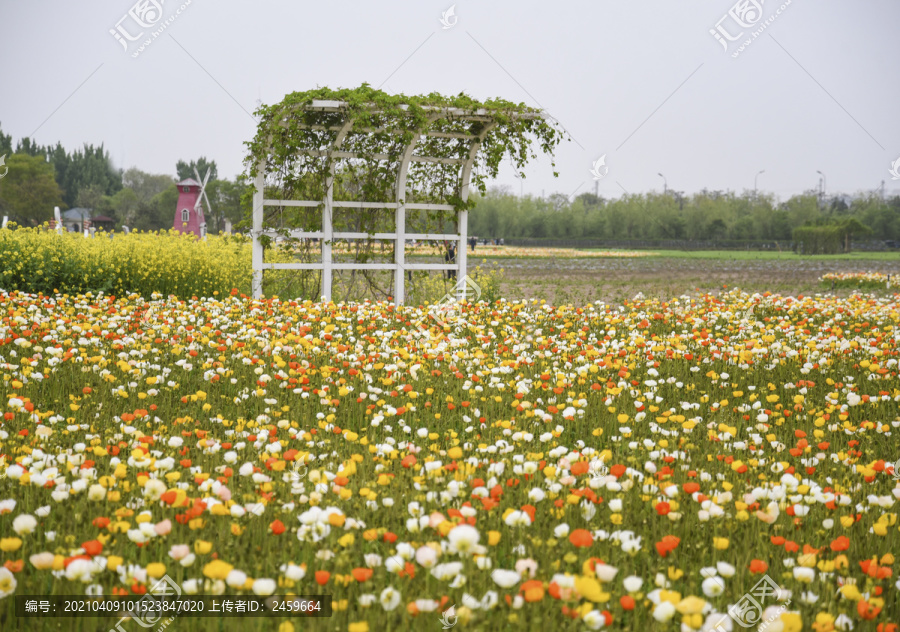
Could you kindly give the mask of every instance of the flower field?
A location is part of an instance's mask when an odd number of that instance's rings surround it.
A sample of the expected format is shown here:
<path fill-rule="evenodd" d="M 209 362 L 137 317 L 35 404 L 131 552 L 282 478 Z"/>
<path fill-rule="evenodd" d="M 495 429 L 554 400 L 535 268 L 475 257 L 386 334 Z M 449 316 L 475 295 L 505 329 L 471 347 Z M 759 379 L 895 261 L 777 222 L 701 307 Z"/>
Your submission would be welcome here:
<path fill-rule="evenodd" d="M 637 299 L 620 304 L 552 307 L 539 301 L 466 304 L 439 328 L 422 308 L 247 299 L 235 294 L 206 299 L 149 301 L 133 296 L 0 293 L 0 407 L 0 630 L 108 630 L 114 622 L 95 618 L 15 620 L 15 595 L 141 595 L 163 575 L 174 579 L 187 594 L 333 595 L 332 618 L 176 618 L 169 629 L 189 630 L 599 630 L 758 630 L 864 630 L 896 632 L 900 623 L 898 552 L 900 386 L 898 367 L 900 304 L 896 297 L 785 297 L 732 292 L 668 301 Z M 777 587 L 749 602 L 746 597 L 765 578 Z M 741 623 L 725 614 L 740 605 Z M 125 630 L 145 629 L 125 620 Z"/>
<path fill-rule="evenodd" d="M 892 280 L 892 275 L 876 272 L 847 272 L 845 273 L 829 273 L 822 276 L 820 280 L 824 284 L 833 284 L 834 287 L 841 287 L 865 289 L 886 288 L 890 289 L 892 285 Z M 896 277 L 893 281 L 896 284 Z"/>

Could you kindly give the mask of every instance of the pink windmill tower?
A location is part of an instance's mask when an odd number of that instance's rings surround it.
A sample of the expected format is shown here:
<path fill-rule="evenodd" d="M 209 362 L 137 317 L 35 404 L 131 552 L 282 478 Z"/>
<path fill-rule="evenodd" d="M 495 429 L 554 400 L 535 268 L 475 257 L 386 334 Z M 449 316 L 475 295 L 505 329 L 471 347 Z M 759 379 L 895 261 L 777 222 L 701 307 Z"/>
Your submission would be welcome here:
<path fill-rule="evenodd" d="M 208 209 L 211 213 L 211 207 L 205 189 L 210 173 L 209 169 L 201 184 L 198 172 L 195 167 L 194 173 L 197 179 L 188 178 L 177 183 L 179 196 L 172 229 L 184 233 L 192 233 L 198 237 L 206 237 L 206 224 L 203 209 L 204 200 Z"/>

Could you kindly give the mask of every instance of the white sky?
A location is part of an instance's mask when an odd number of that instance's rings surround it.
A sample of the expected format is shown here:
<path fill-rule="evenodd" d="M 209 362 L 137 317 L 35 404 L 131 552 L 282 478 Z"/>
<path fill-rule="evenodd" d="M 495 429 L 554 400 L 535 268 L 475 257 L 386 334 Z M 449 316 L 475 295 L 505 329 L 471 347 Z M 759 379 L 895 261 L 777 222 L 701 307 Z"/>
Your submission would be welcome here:
<path fill-rule="evenodd" d="M 134 5 L 132 0 L 105 2 L 0 0 L 0 59 L 2 63 L 0 126 L 16 140 L 32 134 L 41 145 L 61 141 L 70 151 L 84 143 L 105 144 L 117 166 L 173 175 L 177 159 L 215 158 L 222 176 L 232 177 L 242 170 L 244 142 L 253 137 L 255 102 L 275 103 L 287 93 L 318 87 L 355 87 L 364 82 L 388 91 L 412 94 L 465 92 L 478 99 L 499 97 L 545 109 L 568 129 L 574 140 L 557 149 L 557 179 L 546 159 L 532 165 L 523 184 L 506 167 L 497 182 L 531 194 L 578 193 L 593 190 L 592 163 L 604 153 L 610 172 L 596 184 L 603 196 L 663 189 L 662 172 L 670 188 L 690 193 L 704 189 L 751 190 L 759 170 L 759 188 L 784 197 L 817 187 L 822 170 L 829 192 L 875 191 L 885 179 L 888 193 L 900 190 L 888 169 L 900 157 L 899 4 L 896 0 L 793 0 L 736 59 L 709 33 L 734 5 L 729 2 L 652 0 L 456 1 L 454 27 L 443 29 L 440 20 L 452 0 L 361 1 L 193 0 L 136 59 L 109 33 Z M 786 0 L 764 0 L 761 21 L 742 11 L 746 36 L 776 13 Z M 161 21 L 144 30 L 150 34 L 188 0 L 164 0 Z M 725 32 L 735 36 L 742 28 L 731 17 L 720 23 Z M 129 17 L 120 26 L 134 36 L 141 30 Z M 742 0 L 748 10 L 759 0 Z"/>

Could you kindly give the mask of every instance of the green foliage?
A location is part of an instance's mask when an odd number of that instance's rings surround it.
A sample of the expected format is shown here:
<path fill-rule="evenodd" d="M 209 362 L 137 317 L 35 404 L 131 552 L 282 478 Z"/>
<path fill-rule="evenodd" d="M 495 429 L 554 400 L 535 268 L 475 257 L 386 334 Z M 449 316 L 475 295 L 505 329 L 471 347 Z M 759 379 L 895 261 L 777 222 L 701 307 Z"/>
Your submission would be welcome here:
<path fill-rule="evenodd" d="M 795 249 L 802 254 L 828 254 L 849 253 L 851 249 L 851 240 L 854 235 L 864 235 L 872 232 L 870 228 L 862 224 L 855 218 L 850 217 L 837 223 L 817 226 L 805 226 L 796 228 L 793 233 L 795 244 Z"/>
<path fill-rule="evenodd" d="M 475 270 L 469 274 L 481 288 L 481 294 L 478 300 L 493 303 L 502 298 L 501 289 L 501 284 L 504 279 L 505 271 L 501 268 L 484 269 L 481 265 L 475 267 Z M 486 261 L 482 259 L 482 264 Z"/>
<path fill-rule="evenodd" d="M 64 206 L 60 189 L 55 179 L 52 165 L 48 164 L 44 157 L 18 153 L 7 156 L 6 161 L 8 172 L 0 183 L 0 214 L 9 216 L 10 220 L 25 225 L 36 225 L 53 218 L 53 206 Z"/>
<path fill-rule="evenodd" d="M 123 187 L 132 189 L 139 202 L 144 203 L 149 202 L 153 197 L 172 186 L 175 182 L 172 176 L 163 174 L 152 174 L 144 172 L 134 167 L 124 171 L 123 178 Z"/>
<path fill-rule="evenodd" d="M 322 199 L 325 181 L 336 160 L 328 156 L 309 156 L 304 151 L 330 149 L 342 125 L 351 120 L 354 126 L 344 140 L 340 150 L 358 152 L 364 164 L 342 164 L 335 191 L 347 185 L 364 201 L 392 201 L 397 171 L 404 151 L 420 132 L 426 131 L 483 136 L 470 183 L 477 191 L 484 192 L 486 177 L 496 177 L 502 160 L 507 156 L 519 170 L 535 155 L 531 145 L 536 141 L 548 156 L 564 136 L 557 125 L 527 106 L 499 99 L 479 102 L 464 94 L 448 97 L 435 93 L 423 96 L 391 95 L 364 84 L 359 88 L 334 90 L 323 88 L 290 94 L 279 104 L 260 107 L 256 112 L 260 120 L 255 138 L 247 143 L 251 177 L 255 177 L 258 161 L 266 160 L 266 177 L 279 176 L 292 199 Z M 410 167 L 407 184 L 417 199 L 441 200 L 462 207 L 457 169 L 434 163 L 414 163 Z M 472 143 L 466 138 L 419 137 L 416 147 L 419 154 L 449 159 L 466 159 Z M 463 120 L 452 114 L 438 116 L 428 108 L 454 108 L 470 113 L 483 112 L 485 120 Z M 308 109 L 314 100 L 340 101 L 347 104 L 336 112 Z M 387 160 L 374 160 L 374 154 L 386 154 Z"/>
<path fill-rule="evenodd" d="M 502 160 L 509 160 L 518 171 L 535 156 L 537 147 L 550 156 L 564 136 L 558 125 L 527 106 L 499 99 L 479 102 L 464 94 L 450 98 L 436 93 L 422 96 L 390 95 L 364 84 L 360 88 L 333 90 L 326 88 L 292 93 L 277 104 L 257 109 L 260 120 L 255 138 L 246 144 L 250 178 L 256 178 L 260 162 L 265 162 L 266 199 L 324 201 L 329 180 L 332 176 L 334 201 L 395 202 L 450 205 L 456 210 L 472 208 L 474 200 L 464 200 L 463 185 L 484 193 L 487 179 L 497 176 Z M 334 231 L 370 234 L 395 230 L 393 208 L 335 209 L 332 215 Z M 291 227 L 311 231 L 321 230 L 321 208 L 288 206 L 265 208 L 264 227 L 288 238 Z M 408 213 L 407 233 L 451 232 L 456 219 L 455 211 L 437 210 Z M 380 245 L 372 238 L 354 241 L 350 247 L 355 261 L 374 261 L 381 253 L 376 251 Z M 437 158 L 437 162 L 410 162 L 404 191 L 396 192 L 397 176 L 405 154 L 412 144 L 414 154 Z M 319 243 L 294 241 L 296 261 L 318 261 Z M 472 172 L 467 183 L 460 183 L 460 168 L 475 148 Z M 357 159 L 333 157 L 334 143 L 344 130 L 339 150 L 357 154 Z M 315 100 L 343 102 L 343 106 L 329 110 L 310 107 Z M 361 273 L 371 289 L 389 293 L 389 287 L 376 288 L 375 274 Z M 462 114 L 478 116 L 475 120 L 461 118 Z M 243 195 L 247 200 L 252 193 L 253 186 Z M 319 273 L 299 273 L 313 278 Z M 270 243 L 264 235 L 264 247 Z"/>
<path fill-rule="evenodd" d="M 108 153 L 102 145 L 96 147 L 86 143 L 82 149 L 69 153 L 58 143 L 54 146 L 41 146 L 28 137 L 19 139 L 14 153 L 43 159 L 51 164 L 54 170 L 55 179 L 62 193 L 62 206 L 67 208 L 77 206 L 78 197 L 82 190 L 92 187 L 100 191 L 101 195 L 111 196 L 122 188 L 122 173 L 113 167 Z M 12 137 L 4 135 L 0 130 L 0 156 L 12 148 Z M 47 209 L 33 209 L 34 213 L 42 212 Z M 52 207 L 48 210 L 52 215 Z"/>
<path fill-rule="evenodd" d="M 111 163 L 108 152 L 101 145 L 97 147 L 85 144 L 82 150 L 77 150 L 70 155 L 66 154 L 60 145 L 50 153 L 51 161 L 55 165 L 57 181 L 62 189 L 65 204 L 70 207 L 77 206 L 78 196 L 83 190 L 93 186 L 104 195 L 112 195 L 122 188 L 120 172 L 114 169 Z"/>
<path fill-rule="evenodd" d="M 843 251 L 843 231 L 839 226 L 831 225 L 827 226 L 804 226 L 794 229 L 793 236 L 796 251 L 800 254 L 808 255 L 819 254 L 836 254 Z"/>
<path fill-rule="evenodd" d="M 176 164 L 176 169 L 178 180 L 181 181 L 189 178 L 196 179 L 194 172 L 196 169 L 202 182 L 208 171 L 210 172 L 209 181 L 214 181 L 218 179 L 217 165 L 215 161 L 208 161 L 205 157 L 201 157 L 197 160 L 192 160 L 188 163 L 180 159 Z"/>
<path fill-rule="evenodd" d="M 0 156 L 4 156 L 13 152 L 12 139 L 11 135 L 4 135 L 0 127 Z"/>
<path fill-rule="evenodd" d="M 859 197 L 843 210 L 837 207 L 820 210 L 815 196 L 802 195 L 793 197 L 780 205 L 770 196 L 747 192 L 742 195 L 705 191 L 688 197 L 679 193 L 626 195 L 619 199 L 605 200 L 592 194 L 582 194 L 570 202 L 561 203 L 556 195 L 544 199 L 528 195 L 518 198 L 506 187 L 495 187 L 478 199 L 475 208 L 469 215 L 469 233 L 488 239 L 599 239 L 641 242 L 666 240 L 707 241 L 782 242 L 788 249 L 794 229 L 805 224 L 846 223 L 850 237 L 861 237 L 869 233 L 866 227 L 871 227 L 880 239 L 900 239 L 900 197 L 884 201 L 875 196 Z"/>

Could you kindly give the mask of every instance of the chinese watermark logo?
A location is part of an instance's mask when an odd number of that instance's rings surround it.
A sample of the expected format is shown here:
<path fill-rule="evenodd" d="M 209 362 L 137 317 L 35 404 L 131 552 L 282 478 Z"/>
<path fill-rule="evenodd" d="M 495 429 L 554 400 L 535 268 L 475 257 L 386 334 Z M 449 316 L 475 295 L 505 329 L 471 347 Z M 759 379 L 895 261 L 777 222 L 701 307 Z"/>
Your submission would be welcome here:
<path fill-rule="evenodd" d="M 460 311 L 461 304 L 460 300 L 463 299 L 467 302 L 477 301 L 481 294 L 481 288 L 472 278 L 467 275 L 436 303 L 431 308 L 428 315 L 419 321 L 416 325 L 421 331 L 427 331 L 429 327 L 425 325 L 424 321 L 431 317 L 439 327 L 443 328 L 446 324 L 445 319 L 449 319 L 452 314 Z"/>
<path fill-rule="evenodd" d="M 589 469 L 591 481 L 600 481 L 609 474 L 609 469 L 603 461 L 595 461 L 590 464 Z"/>
<path fill-rule="evenodd" d="M 732 54 L 733 59 L 737 57 L 758 38 L 761 33 L 776 20 L 793 0 L 787 0 L 769 17 L 763 20 L 763 6 L 766 0 L 738 0 L 715 24 L 715 28 L 708 30 L 722 46 L 724 51 L 729 52 L 730 45 L 735 44 L 736 49 Z M 750 29 L 755 29 L 748 34 L 745 39 L 745 34 Z M 741 44 L 736 43 L 743 38 Z"/>
<path fill-rule="evenodd" d="M 3 154 L 5 155 L 0 156 L 0 180 L 7 174 L 9 170 L 8 166 L 6 166 L 5 161 L 7 154 Z M 900 159 L 897 160 L 900 162 Z"/>
<path fill-rule="evenodd" d="M 756 311 L 758 304 L 754 304 L 742 313 L 742 320 L 753 321 L 758 321 L 759 319 L 758 315 Z"/>
<path fill-rule="evenodd" d="M 123 48 L 126 53 L 133 51 L 131 57 L 136 58 L 159 37 L 166 28 L 174 22 L 193 0 L 187 0 L 172 14 L 163 20 L 163 6 L 167 0 L 138 0 L 122 17 L 109 32 Z"/>
<path fill-rule="evenodd" d="M 777 615 L 769 617 L 767 621 L 762 621 L 764 606 L 768 598 L 777 599 L 781 590 L 780 586 L 766 574 L 762 579 L 746 594 L 735 604 L 729 607 L 727 615 L 713 628 L 714 632 L 725 632 L 731 628 L 724 625 L 728 617 L 742 627 L 747 628 L 754 626 L 764 625 L 770 623 L 785 610 L 790 602 L 788 599 L 780 608 Z"/>
<path fill-rule="evenodd" d="M 606 154 L 605 154 L 600 157 L 592 164 L 592 168 L 590 170 L 594 180 L 600 180 L 608 174 L 609 170 L 608 166 L 605 164 Z"/>
<path fill-rule="evenodd" d="M 308 467 L 304 461 L 294 461 L 291 467 L 291 471 L 290 476 L 292 482 L 298 482 L 304 478 L 308 475 Z"/>
<path fill-rule="evenodd" d="M 447 610 L 443 612 L 441 617 L 442 629 L 446 630 L 451 628 L 455 626 L 457 622 L 458 617 L 455 613 L 455 604 L 453 604 Z"/>
<path fill-rule="evenodd" d="M 440 20 L 443 30 L 449 29 L 455 26 L 458 22 L 458 18 L 455 13 L 455 4 L 450 6 L 446 11 L 442 12 L 442 16 Z"/>
<path fill-rule="evenodd" d="M 889 172 L 892 176 L 892 180 L 900 180 L 900 156 L 892 164 Z M 0 167 L 3 164 L 1 156 L 0 158 Z"/>
<path fill-rule="evenodd" d="M 162 618 L 161 609 L 154 607 L 158 598 L 177 597 L 182 596 L 182 589 L 171 577 L 165 575 L 142 597 L 134 611 L 129 612 L 126 616 L 121 618 L 110 632 L 126 632 L 121 624 L 128 619 L 132 619 L 143 628 L 148 629 L 157 625 Z M 161 623 L 158 630 L 163 630 L 171 624 L 175 617 L 170 617 L 165 621 Z"/>
<path fill-rule="evenodd" d="M 900 458 L 893 465 L 893 471 L 892 478 L 896 481 L 900 481 Z"/>

